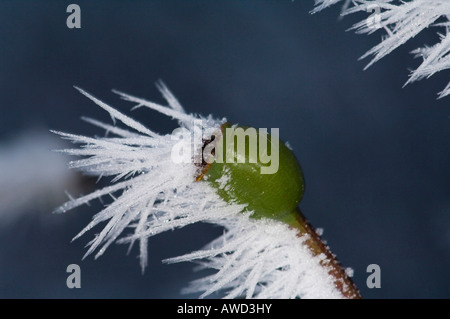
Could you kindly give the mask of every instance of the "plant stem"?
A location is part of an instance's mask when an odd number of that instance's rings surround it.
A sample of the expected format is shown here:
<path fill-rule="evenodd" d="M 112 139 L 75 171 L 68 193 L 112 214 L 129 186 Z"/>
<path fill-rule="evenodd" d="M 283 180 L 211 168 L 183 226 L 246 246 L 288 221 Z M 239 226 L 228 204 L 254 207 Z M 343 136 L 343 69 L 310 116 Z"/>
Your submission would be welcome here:
<path fill-rule="evenodd" d="M 292 226 L 290 227 L 296 228 L 299 232 L 298 237 L 308 236 L 308 238 L 305 242 L 315 257 L 323 253 L 326 257 L 319 262 L 323 267 L 327 269 L 329 274 L 334 277 L 334 283 L 336 287 L 342 294 L 345 298 L 352 299 L 361 299 L 362 297 L 358 289 L 334 255 L 320 237 L 314 228 L 304 216 L 298 207 L 295 213 L 295 220 L 288 223 Z"/>

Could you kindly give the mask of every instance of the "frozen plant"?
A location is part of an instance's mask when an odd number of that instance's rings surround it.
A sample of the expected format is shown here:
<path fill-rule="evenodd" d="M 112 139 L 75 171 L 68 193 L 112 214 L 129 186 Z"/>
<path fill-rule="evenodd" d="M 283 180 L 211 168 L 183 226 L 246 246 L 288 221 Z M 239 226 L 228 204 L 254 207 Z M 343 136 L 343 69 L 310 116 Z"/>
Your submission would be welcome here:
<path fill-rule="evenodd" d="M 222 130 L 227 120 L 188 114 L 163 83 L 159 82 L 158 87 L 169 106 L 164 106 L 114 90 L 122 99 L 134 103 L 136 107 L 146 107 L 166 115 L 178 121 L 180 127 L 170 134 L 160 135 L 81 89 L 79 91 L 109 113 L 115 125 L 88 118 L 84 120 L 106 131 L 106 137 L 90 137 L 59 132 L 54 132 L 76 144 L 81 144 L 80 148 L 61 150 L 65 153 L 83 157 L 70 162 L 70 167 L 82 170 L 87 174 L 111 179 L 110 185 L 79 198 L 71 199 L 55 211 L 60 214 L 96 199 L 109 198 L 104 207 L 75 238 L 79 237 L 101 223 L 105 226 L 91 241 L 85 256 L 95 252 L 96 258 L 102 255 L 107 247 L 115 242 L 133 244 L 138 241 L 142 271 L 147 265 L 147 242 L 150 237 L 198 222 L 220 225 L 224 228 L 224 234 L 199 251 L 166 260 L 167 263 L 195 261 L 203 268 L 216 270 L 215 274 L 196 280 L 186 290 L 201 293 L 201 298 L 221 290 L 227 298 L 241 297 L 252 298 L 352 298 L 359 297 L 359 292 L 348 277 L 348 271 L 343 270 L 314 230 L 301 215 L 297 207 L 303 192 L 303 181 L 299 166 L 291 152 L 286 146 L 280 145 L 280 171 L 270 177 L 270 181 L 277 181 L 279 185 L 267 185 L 265 177 L 249 163 L 242 166 L 195 161 L 196 155 L 213 143 L 218 154 L 221 143 L 225 138 Z M 283 190 L 282 199 L 271 197 L 273 191 Z M 178 160 L 179 150 L 185 150 L 185 160 Z M 275 216 L 280 206 L 283 216 Z M 270 201 L 262 203 L 266 195 L 270 197 Z M 255 190 L 259 192 L 257 197 L 252 195 Z M 120 122 L 124 125 L 120 128 L 115 122 Z M 245 152 L 236 155 L 248 156 Z M 201 135 L 201 139 L 190 138 Z"/>
<path fill-rule="evenodd" d="M 408 80 L 405 85 L 415 81 L 430 77 L 436 73 L 450 68 L 450 0 L 412 0 L 408 1 L 390 0 L 342 0 L 315 0 L 315 7 L 312 13 L 318 12 L 336 3 L 343 3 L 342 16 L 358 12 L 366 12 L 371 13 L 369 17 L 354 25 L 349 29 L 361 34 L 371 34 L 378 30 L 382 30 L 384 35 L 380 43 L 364 54 L 361 58 L 373 57 L 366 67 L 366 69 L 427 28 L 433 28 L 440 31 L 438 35 L 439 41 L 432 45 L 425 45 L 412 51 L 415 57 L 421 57 L 422 61 L 419 67 L 412 71 Z M 450 81 L 445 88 L 437 94 L 439 99 L 450 94 Z"/>

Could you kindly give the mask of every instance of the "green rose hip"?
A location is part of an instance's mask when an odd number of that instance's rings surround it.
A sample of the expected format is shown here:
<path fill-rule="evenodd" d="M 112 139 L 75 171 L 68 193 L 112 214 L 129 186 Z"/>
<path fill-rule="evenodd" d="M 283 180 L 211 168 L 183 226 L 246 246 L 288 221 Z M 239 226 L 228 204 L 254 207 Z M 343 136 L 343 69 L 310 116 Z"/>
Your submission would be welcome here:
<path fill-rule="evenodd" d="M 334 279 L 335 287 L 347 298 L 362 298 L 358 290 L 350 278 L 312 226 L 303 215 L 298 207 L 304 193 L 305 187 L 302 169 L 292 151 L 273 134 L 268 134 L 266 130 L 259 130 L 249 127 L 232 125 L 225 123 L 211 141 L 206 141 L 203 148 L 203 161 L 201 171 L 196 180 L 208 182 L 216 191 L 220 197 L 229 203 L 242 204 L 246 205 L 245 211 L 251 212 L 251 217 L 256 219 L 267 218 L 283 222 L 289 225 L 292 229 L 296 229 L 299 237 L 306 236 L 304 242 L 314 256 L 322 255 L 320 263 Z"/>
<path fill-rule="evenodd" d="M 247 205 L 246 210 L 253 212 L 251 218 L 270 218 L 291 224 L 292 217 L 297 213 L 296 209 L 302 198 L 305 186 L 302 169 L 291 150 L 275 136 L 270 135 L 264 130 L 257 130 L 250 127 L 234 126 L 227 123 L 222 126 L 222 134 L 216 137 L 214 151 L 214 161 L 206 166 L 201 177 L 216 189 L 218 194 L 227 202 Z"/>

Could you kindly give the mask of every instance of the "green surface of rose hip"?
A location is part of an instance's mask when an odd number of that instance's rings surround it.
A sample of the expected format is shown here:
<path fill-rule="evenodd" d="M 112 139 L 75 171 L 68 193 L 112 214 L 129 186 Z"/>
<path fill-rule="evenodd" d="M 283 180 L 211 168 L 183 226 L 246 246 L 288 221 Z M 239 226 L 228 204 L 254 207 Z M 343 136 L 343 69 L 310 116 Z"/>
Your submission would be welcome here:
<path fill-rule="evenodd" d="M 234 130 L 239 129 L 246 131 L 249 127 L 237 126 L 232 126 L 227 123 L 222 126 L 222 135 L 216 137 L 215 146 L 215 161 L 209 165 L 205 167 L 202 178 L 216 189 L 218 194 L 227 202 L 247 205 L 247 211 L 252 211 L 252 218 L 269 218 L 286 222 L 291 225 L 296 224 L 297 207 L 302 198 L 304 191 L 304 180 L 301 168 L 292 151 L 282 142 L 276 136 L 256 130 L 257 142 L 257 152 L 252 151 L 249 137 L 245 137 L 245 148 L 238 149 L 238 138 L 233 135 L 227 135 L 226 130 Z M 270 156 L 272 151 L 278 151 L 278 168 L 273 174 L 262 174 L 261 169 L 274 164 L 267 161 L 267 156 L 263 162 L 259 151 L 265 152 Z M 234 160 L 230 162 L 225 156 L 231 153 Z M 223 161 L 217 159 L 223 154 Z M 234 142 L 229 141 L 230 137 Z"/>

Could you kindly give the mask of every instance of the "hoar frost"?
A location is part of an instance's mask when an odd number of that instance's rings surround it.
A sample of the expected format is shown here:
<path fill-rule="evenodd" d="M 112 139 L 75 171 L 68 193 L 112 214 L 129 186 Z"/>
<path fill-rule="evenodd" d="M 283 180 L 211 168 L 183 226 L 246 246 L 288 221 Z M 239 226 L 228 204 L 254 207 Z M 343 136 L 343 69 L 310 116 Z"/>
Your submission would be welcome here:
<path fill-rule="evenodd" d="M 304 243 L 307 236 L 299 237 L 297 231 L 280 222 L 264 219 L 258 220 L 248 217 L 252 212 L 244 212 L 245 205 L 226 203 L 206 181 L 195 182 L 199 172 L 199 166 L 192 162 L 171 160 L 173 147 L 181 141 L 192 143 L 191 139 L 183 139 L 180 135 L 201 132 L 206 139 L 224 123 L 225 119 L 219 120 L 187 114 L 177 100 L 161 81 L 157 86 L 169 105 L 164 106 L 116 91 L 122 99 L 135 103 L 137 107 L 147 107 L 177 120 L 180 127 L 171 134 L 161 135 L 147 128 L 142 124 L 125 115 L 81 89 L 79 91 L 109 113 L 115 125 L 88 118 L 84 120 L 106 131 L 105 137 L 89 137 L 59 132 L 55 132 L 64 138 L 82 146 L 78 148 L 61 150 L 65 153 L 83 157 L 70 163 L 70 167 L 78 169 L 89 175 L 112 178 L 110 185 L 84 196 L 70 200 L 55 211 L 62 213 L 96 199 L 108 198 L 112 199 L 74 239 L 78 238 L 98 224 L 104 224 L 103 228 L 90 242 L 85 257 L 95 252 L 96 258 L 102 255 L 108 246 L 115 242 L 120 243 L 139 244 L 140 262 L 143 271 L 147 265 L 147 242 L 149 238 L 166 231 L 201 222 L 219 225 L 224 228 L 224 233 L 201 250 L 166 260 L 169 263 L 189 261 L 199 263 L 201 268 L 216 270 L 215 274 L 199 279 L 186 288 L 186 292 L 200 292 L 202 297 L 221 291 L 228 298 L 242 297 L 256 298 L 344 298 L 335 286 L 332 277 L 320 263 L 324 256 L 314 256 Z M 202 144 L 185 146 L 198 150 L 202 148 Z M 223 174 L 223 187 L 227 187 L 227 175 Z M 125 127 L 118 127 L 117 122 L 122 123 Z"/>
<path fill-rule="evenodd" d="M 342 15 L 363 12 L 370 13 L 369 17 L 355 24 L 351 29 L 359 33 L 371 34 L 379 30 L 384 31 L 383 37 L 380 43 L 364 54 L 361 58 L 372 57 L 372 59 L 366 67 L 367 68 L 393 51 L 426 29 L 432 27 L 444 32 L 438 34 L 438 42 L 432 45 L 426 45 L 412 51 L 415 57 L 421 57 L 422 61 L 418 68 L 412 71 L 408 80 L 405 85 L 415 81 L 430 77 L 436 73 L 450 68 L 450 0 L 412 0 L 408 1 L 388 0 L 315 0 L 315 7 L 312 13 L 318 12 L 337 3 L 343 3 Z M 439 99 L 450 94 L 450 81 L 445 88 L 438 95 Z"/>

